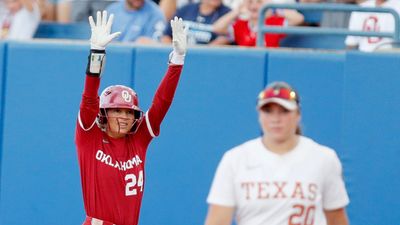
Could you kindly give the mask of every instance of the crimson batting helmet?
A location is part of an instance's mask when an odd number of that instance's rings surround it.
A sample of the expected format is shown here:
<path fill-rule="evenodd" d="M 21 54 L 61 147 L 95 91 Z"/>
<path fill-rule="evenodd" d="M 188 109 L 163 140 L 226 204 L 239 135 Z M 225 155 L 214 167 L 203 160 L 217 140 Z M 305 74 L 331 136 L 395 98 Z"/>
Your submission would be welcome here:
<path fill-rule="evenodd" d="M 132 127 L 131 132 L 135 133 L 137 129 L 143 118 L 143 113 L 139 106 L 138 98 L 136 92 L 132 89 L 126 86 L 122 85 L 113 85 L 104 89 L 100 96 L 100 107 L 99 105 L 100 110 L 96 120 L 98 127 L 105 131 L 107 127 L 107 116 L 106 109 L 112 108 L 116 108 L 131 109 L 134 111 L 134 115 L 135 119 Z"/>

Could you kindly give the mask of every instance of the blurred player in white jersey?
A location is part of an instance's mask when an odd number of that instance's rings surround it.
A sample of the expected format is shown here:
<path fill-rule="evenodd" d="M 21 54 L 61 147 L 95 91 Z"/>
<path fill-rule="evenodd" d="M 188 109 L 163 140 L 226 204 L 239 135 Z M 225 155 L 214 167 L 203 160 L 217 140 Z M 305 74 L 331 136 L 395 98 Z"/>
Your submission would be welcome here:
<path fill-rule="evenodd" d="M 217 169 L 207 200 L 209 204 L 209 209 L 205 225 L 231 225 L 234 217 L 238 225 L 349 225 L 345 208 L 349 201 L 342 176 L 342 169 L 341 164 L 334 150 L 315 142 L 311 139 L 301 135 L 299 124 L 301 118 L 299 96 L 286 82 L 274 82 L 267 86 L 260 94 L 258 98 L 257 108 L 259 115 L 259 122 L 263 132 L 262 136 L 237 146 L 225 153 Z"/>
<path fill-rule="evenodd" d="M 113 14 L 107 20 L 107 11 L 102 14 L 98 11 L 96 24 L 91 16 L 89 19 L 92 33 L 91 38 L 91 48 L 86 73 L 85 84 L 76 127 L 76 135 L 75 140 L 77 148 L 80 169 L 84 204 L 87 216 L 83 225 L 137 225 L 138 223 L 145 181 L 144 165 L 148 146 L 152 139 L 160 133 L 160 125 L 172 102 L 183 66 L 186 50 L 186 32 L 183 28 L 183 20 L 176 17 L 171 22 L 173 33 L 173 50 L 170 55 L 169 65 L 167 71 L 156 92 L 151 106 L 147 112 L 143 114 L 139 107 L 137 94 L 130 88 L 122 85 L 109 86 L 98 96 L 102 67 L 105 61 L 105 47 L 114 38 L 118 36 L 119 32 L 110 34 L 113 18 Z"/>
<path fill-rule="evenodd" d="M 392 15 L 387 13 L 361 12 L 352 12 L 349 23 L 349 30 L 358 31 L 390 32 L 394 32 L 395 28 L 395 21 Z M 384 49 L 388 49 L 392 48 L 393 39 L 389 38 L 375 37 L 369 37 L 347 36 L 345 43 L 348 49 L 353 49 L 357 48 L 362 51 L 371 52 L 377 50 Z M 376 7 L 389 8 L 394 10 L 400 14 L 400 0 L 368 0 L 359 4 L 363 7 Z M 396 43 L 397 45 L 400 43 Z"/>

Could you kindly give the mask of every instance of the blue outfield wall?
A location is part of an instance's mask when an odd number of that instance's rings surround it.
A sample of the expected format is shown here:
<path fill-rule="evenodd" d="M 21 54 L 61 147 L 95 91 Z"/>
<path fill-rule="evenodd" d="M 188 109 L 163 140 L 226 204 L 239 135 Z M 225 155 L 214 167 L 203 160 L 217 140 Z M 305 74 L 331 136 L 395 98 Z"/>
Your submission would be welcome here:
<path fill-rule="evenodd" d="M 400 189 L 400 140 L 397 136 L 400 132 L 400 97 L 399 93 L 400 75 L 400 54 L 371 54 L 349 53 L 345 65 L 345 87 L 344 91 L 345 101 L 343 107 L 343 127 L 342 138 L 344 142 L 343 147 L 344 151 L 348 151 L 351 156 L 351 160 L 348 164 L 348 188 L 353 202 L 349 207 L 350 217 L 354 218 L 354 225 L 398 224 L 400 220 L 400 197 L 398 193 Z"/>
<path fill-rule="evenodd" d="M 303 130 L 305 134 L 324 144 L 334 148 L 343 162 L 344 176 L 351 200 L 348 210 L 352 225 L 380 224 L 393 225 L 399 221 L 400 196 L 394 194 L 399 188 L 399 169 L 398 164 L 400 140 L 393 137 L 400 130 L 397 88 L 400 78 L 398 74 L 400 65 L 399 54 L 368 54 L 362 53 L 297 51 L 236 48 L 190 48 L 174 101 L 161 127 L 161 135 L 150 144 L 146 165 L 146 186 L 140 220 L 141 225 L 171 225 L 202 224 L 207 211 L 206 199 L 217 164 L 225 151 L 246 140 L 260 135 L 255 104 L 258 93 L 268 81 L 287 80 L 301 93 Z M 0 225 L 36 224 L 47 225 L 62 225 L 81 224 L 84 218 L 79 172 L 74 141 L 74 131 L 83 84 L 88 52 L 88 44 L 79 42 L 55 43 L 33 42 L 0 43 L 0 71 L 1 91 L 4 95 L 2 103 L 1 129 Z M 138 93 L 142 110 L 148 110 L 155 91 L 167 68 L 168 55 L 171 49 L 164 47 L 143 47 L 113 44 L 107 51 L 107 61 L 100 89 L 112 84 L 122 84 L 134 87 Z"/>
<path fill-rule="evenodd" d="M 5 42 L 0 41 L 0 100 L 1 98 L 0 107 L 0 124 L 3 124 L 3 120 L 4 98 L 4 93 L 5 89 L 4 87 L 4 83 L 6 68 L 4 65 L 6 62 L 6 52 L 7 46 Z M 2 181 L 1 176 L 2 170 L 1 172 L 2 166 L 1 167 L 2 157 L 2 150 L 0 147 L 0 194 L 1 192 L 1 183 Z M 3 126 L 0 126 L 0 134 L 4 133 L 2 132 Z M 0 146 L 2 141 L 2 136 L 0 136 Z M 1 195 L 0 197 L 0 203 L 1 201 Z M 1 216 L 1 212 L 0 214 Z"/>

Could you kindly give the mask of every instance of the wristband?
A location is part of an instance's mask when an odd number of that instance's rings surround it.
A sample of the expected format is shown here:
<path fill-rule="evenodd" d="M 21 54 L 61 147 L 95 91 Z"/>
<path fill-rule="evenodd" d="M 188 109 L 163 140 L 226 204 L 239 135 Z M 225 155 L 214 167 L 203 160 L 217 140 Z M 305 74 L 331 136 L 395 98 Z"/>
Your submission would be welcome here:
<path fill-rule="evenodd" d="M 169 64 L 179 65 L 183 65 L 184 64 L 185 54 L 181 55 L 177 53 L 174 51 L 172 51 L 169 56 Z"/>
<path fill-rule="evenodd" d="M 105 50 L 97 50 L 91 49 L 90 53 L 88 57 L 88 62 L 86 72 L 86 74 L 90 76 L 101 77 L 101 75 L 105 61 L 106 55 Z"/>

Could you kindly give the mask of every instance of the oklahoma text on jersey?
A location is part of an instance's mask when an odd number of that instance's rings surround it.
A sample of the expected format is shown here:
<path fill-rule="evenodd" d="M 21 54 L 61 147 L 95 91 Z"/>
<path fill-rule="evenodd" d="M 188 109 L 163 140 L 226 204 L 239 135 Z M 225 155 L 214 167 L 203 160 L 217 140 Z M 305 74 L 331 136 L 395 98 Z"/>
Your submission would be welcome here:
<path fill-rule="evenodd" d="M 139 166 L 142 162 L 142 161 L 138 155 L 135 155 L 133 158 L 126 161 L 124 162 L 115 160 L 114 161 L 110 155 L 106 154 L 101 150 L 99 150 L 96 152 L 96 156 L 95 156 L 97 160 L 105 164 L 118 169 L 122 171 L 126 171 L 128 169 L 132 169 L 134 165 L 135 167 Z"/>

